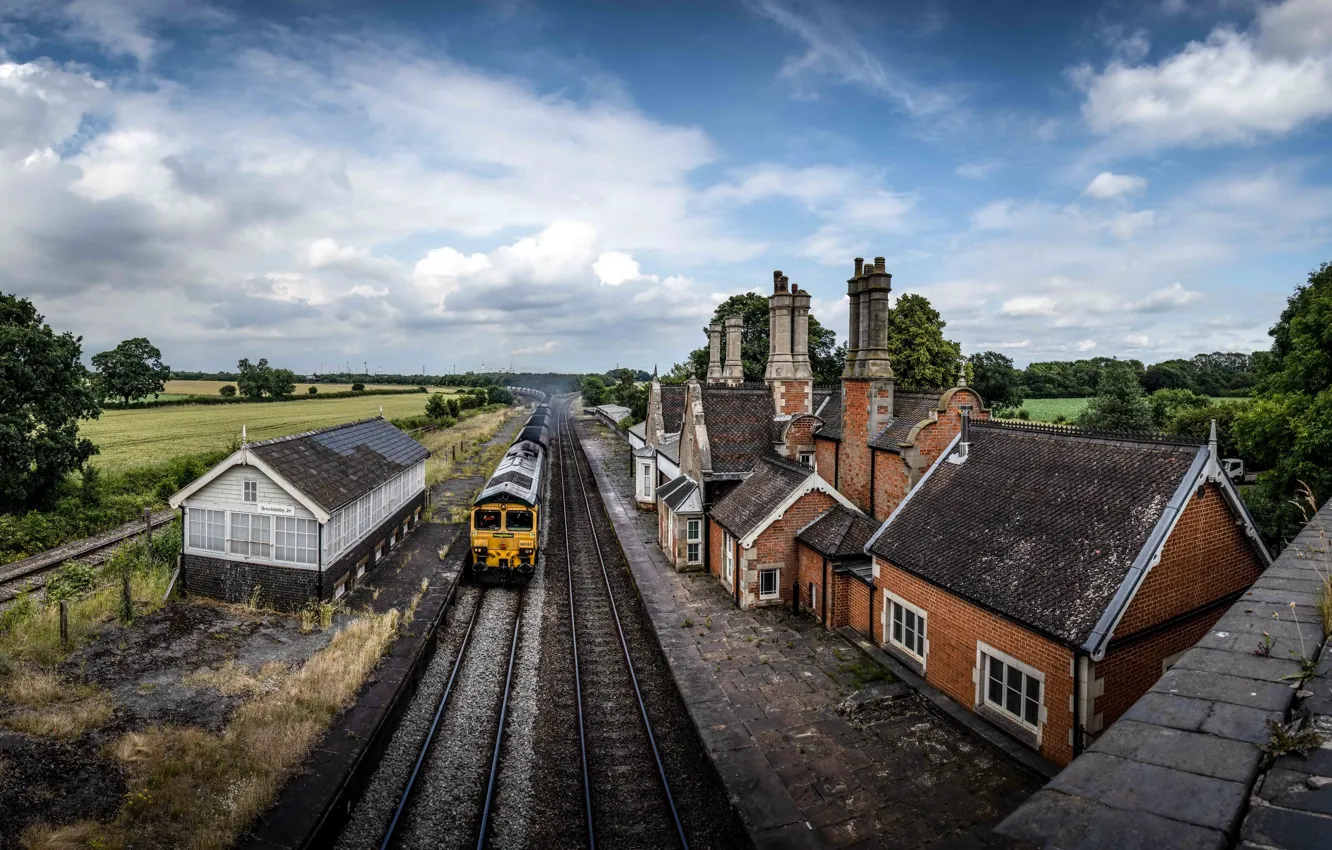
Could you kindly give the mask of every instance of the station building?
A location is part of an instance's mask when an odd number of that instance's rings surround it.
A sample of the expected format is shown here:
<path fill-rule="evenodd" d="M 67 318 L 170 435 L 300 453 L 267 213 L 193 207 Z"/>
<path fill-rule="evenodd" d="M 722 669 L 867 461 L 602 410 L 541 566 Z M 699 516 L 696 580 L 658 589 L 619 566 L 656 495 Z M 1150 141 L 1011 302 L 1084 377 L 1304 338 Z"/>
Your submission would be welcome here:
<path fill-rule="evenodd" d="M 365 577 L 394 546 L 421 521 L 426 499 L 425 466 L 429 450 L 383 418 L 379 417 L 281 438 L 244 444 L 241 448 L 170 499 L 170 505 L 182 512 L 183 546 L 180 577 L 186 592 L 239 603 L 256 593 L 263 604 L 285 610 L 296 610 L 311 600 L 339 599 Z"/>
<path fill-rule="evenodd" d="M 850 304 L 847 363 L 838 387 L 815 387 L 808 351 L 809 295 L 776 271 L 769 300 L 770 348 L 763 383 L 745 383 L 740 359 L 741 319 L 710 325 L 707 379 L 666 387 L 653 375 L 646 421 L 630 430 L 637 502 L 658 512 L 659 544 L 678 570 L 707 570 L 740 607 L 788 605 L 834 630 L 849 627 L 890 653 L 941 691 L 1057 764 L 1066 764 L 1145 692 L 1181 652 L 1195 643 L 1271 561 L 1251 518 L 1220 466 L 1217 447 L 1139 434 L 1102 434 L 1074 428 L 994 420 L 961 368 L 954 387 L 898 390 L 888 351 L 890 276 L 880 257 L 868 264 L 857 258 L 847 291 Z"/>

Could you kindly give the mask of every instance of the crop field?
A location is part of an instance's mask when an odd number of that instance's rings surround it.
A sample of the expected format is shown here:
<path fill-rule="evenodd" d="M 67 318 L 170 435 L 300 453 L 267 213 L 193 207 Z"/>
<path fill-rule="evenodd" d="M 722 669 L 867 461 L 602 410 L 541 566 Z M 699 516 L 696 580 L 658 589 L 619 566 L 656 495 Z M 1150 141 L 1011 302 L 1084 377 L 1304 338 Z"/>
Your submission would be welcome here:
<path fill-rule="evenodd" d="M 235 382 L 203 380 L 170 380 L 165 382 L 164 392 L 157 397 L 161 399 L 176 399 L 191 395 L 217 396 L 221 387 L 228 384 L 235 386 Z M 316 383 L 319 393 L 351 391 L 351 384 Z M 412 389 L 410 386 L 366 383 L 366 389 Z M 295 391 L 296 395 L 307 395 L 310 384 L 297 382 Z M 438 388 L 430 388 L 432 392 L 442 392 L 447 394 L 456 391 L 452 388 Z"/>
<path fill-rule="evenodd" d="M 379 415 L 381 404 L 384 416 L 391 419 L 424 414 L 427 394 L 410 394 L 251 404 L 191 405 L 133 410 L 105 410 L 99 419 L 81 423 L 80 432 L 102 448 L 92 463 L 107 469 L 121 469 L 168 460 L 179 455 L 226 448 L 239 439 L 243 424 L 251 441 L 277 437 Z"/>
<path fill-rule="evenodd" d="M 1043 398 L 1041 399 L 1029 399 L 1023 402 L 1022 408 L 1027 410 L 1030 415 L 1032 421 L 1053 422 L 1058 416 L 1063 415 L 1068 422 L 1073 422 L 1089 402 L 1089 398 Z M 1213 397 L 1212 401 L 1217 404 L 1243 400 L 1229 397 Z"/>

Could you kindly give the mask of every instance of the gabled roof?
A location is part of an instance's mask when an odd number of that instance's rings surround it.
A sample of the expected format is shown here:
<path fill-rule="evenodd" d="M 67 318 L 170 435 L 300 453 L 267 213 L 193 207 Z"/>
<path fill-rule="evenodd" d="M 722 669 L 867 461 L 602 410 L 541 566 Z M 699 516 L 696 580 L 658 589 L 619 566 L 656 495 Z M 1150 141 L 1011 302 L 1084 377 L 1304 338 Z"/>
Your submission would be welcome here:
<path fill-rule="evenodd" d="M 876 448 L 899 453 L 901 445 L 915 425 L 930 418 L 931 412 L 937 409 L 943 390 L 918 392 L 906 391 L 893 391 L 893 418 L 887 426 L 871 439 L 870 445 Z"/>
<path fill-rule="evenodd" d="M 1089 648 L 1094 632 L 1109 639 L 1103 621 L 1111 605 L 1128 605 L 1121 588 L 1141 579 L 1187 499 L 1206 471 L 1208 450 L 1202 446 L 1142 438 L 1097 436 L 1083 433 L 976 422 L 971 425 L 971 443 L 965 462 L 956 462 L 956 438 L 873 537 L 866 550 L 953 593 L 1027 625 L 1070 646 Z"/>
<path fill-rule="evenodd" d="M 683 421 L 685 397 L 685 385 L 661 385 L 661 403 L 663 426 L 665 433 L 675 433 L 681 430 Z"/>
<path fill-rule="evenodd" d="M 815 409 L 815 414 L 825 423 L 816 432 L 815 437 L 840 440 L 842 436 L 843 420 L 843 400 L 840 392 L 832 392 L 823 404 Z"/>
<path fill-rule="evenodd" d="M 753 545 L 754 540 L 792 504 L 803 495 L 816 490 L 826 493 L 843 506 L 852 509 L 852 504 L 813 471 L 811 467 L 773 455 L 765 455 L 750 476 L 728 493 L 711 509 L 710 516 L 747 547 Z"/>
<path fill-rule="evenodd" d="M 646 421 L 645 421 L 632 424 L 628 429 L 629 433 L 641 439 L 646 439 Z"/>
<path fill-rule="evenodd" d="M 702 513 L 702 500 L 698 484 L 686 475 L 681 475 L 657 489 L 657 496 L 675 513 Z"/>
<path fill-rule="evenodd" d="M 666 436 L 658 446 L 658 451 L 669 460 L 678 465 L 680 461 L 680 432 L 676 432 Z"/>
<path fill-rule="evenodd" d="M 798 540 L 825 557 L 836 559 L 851 558 L 862 560 L 866 559 L 864 547 L 879 526 L 865 515 L 840 505 L 834 506 L 799 531 L 796 536 Z"/>
<path fill-rule="evenodd" d="M 771 391 L 767 388 L 705 387 L 702 392 L 702 403 L 710 448 L 712 471 L 718 473 L 742 473 L 751 471 L 763 455 L 771 450 L 774 413 Z"/>
<path fill-rule="evenodd" d="M 419 443 L 380 416 L 319 430 L 248 444 L 171 498 L 170 503 L 175 508 L 227 469 L 238 464 L 258 467 L 323 521 L 333 512 L 428 457 L 430 453 Z"/>

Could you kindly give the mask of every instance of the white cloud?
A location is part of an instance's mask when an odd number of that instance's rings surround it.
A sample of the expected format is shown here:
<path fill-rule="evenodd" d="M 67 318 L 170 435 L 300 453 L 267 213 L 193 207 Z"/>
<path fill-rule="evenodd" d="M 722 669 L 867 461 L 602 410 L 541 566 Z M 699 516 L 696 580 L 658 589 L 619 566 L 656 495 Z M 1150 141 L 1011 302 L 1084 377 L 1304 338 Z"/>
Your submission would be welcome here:
<path fill-rule="evenodd" d="M 617 251 L 609 251 L 601 254 L 592 267 L 602 285 L 618 286 L 626 281 L 640 277 L 640 267 L 630 254 Z"/>
<path fill-rule="evenodd" d="M 1238 31 L 1227 26 L 1217 26 L 1203 42 L 1195 41 L 1155 64 L 1138 65 L 1129 60 L 1113 59 L 1100 74 L 1085 66 L 1074 70 L 1069 77 L 1086 89 L 1083 117 L 1094 132 L 1148 147 L 1173 144 L 1216 145 L 1284 135 L 1300 125 L 1332 115 L 1332 5 L 1323 0 L 1290 0 L 1261 8 L 1251 31 Z"/>
<path fill-rule="evenodd" d="M 802 55 L 786 57 L 781 69 L 781 76 L 798 84 L 807 77 L 825 75 L 887 97 L 908 113 L 918 116 L 933 116 L 956 108 L 960 102 L 957 95 L 943 88 L 925 86 L 881 59 L 886 53 L 875 42 L 866 43 L 861 34 L 836 4 L 827 2 L 804 3 L 799 0 L 747 0 L 746 5 L 760 15 L 769 19 L 802 41 L 806 50 Z M 797 88 L 796 95 L 815 99 L 817 95 L 803 88 Z"/>
<path fill-rule="evenodd" d="M 1001 313 L 1012 316 L 1045 316 L 1054 315 L 1056 310 L 1056 302 L 1051 298 L 1043 296 L 1019 296 L 1004 301 L 1001 307 Z"/>
<path fill-rule="evenodd" d="M 1076 345 L 1076 350 L 1080 352 L 1086 352 L 1096 348 L 1096 342 L 1093 340 L 1081 340 Z"/>
<path fill-rule="evenodd" d="M 958 176 L 968 179 L 977 180 L 985 180 L 1001 167 L 1002 163 L 993 160 L 979 162 L 965 163 L 958 165 L 953 172 Z"/>
<path fill-rule="evenodd" d="M 1156 219 L 1155 210 L 1142 210 L 1129 213 L 1119 213 L 1114 216 L 1110 226 L 1111 231 L 1121 239 L 1128 240 L 1140 231 L 1150 228 L 1155 224 Z"/>
<path fill-rule="evenodd" d="M 1131 349 L 1140 349 L 1147 348 L 1151 345 L 1150 338 L 1144 334 L 1130 334 L 1125 337 L 1125 342 L 1129 345 Z"/>
<path fill-rule="evenodd" d="M 562 346 L 559 340 L 547 340 L 539 344 L 513 349 L 510 352 L 512 356 L 527 356 L 534 355 L 549 354 L 554 352 Z"/>
<path fill-rule="evenodd" d="M 1147 185 L 1147 180 L 1143 177 L 1132 175 L 1119 175 L 1108 171 L 1097 174 L 1092 180 L 1084 191 L 1085 195 L 1100 199 L 1107 199 L 1144 191 Z"/>
<path fill-rule="evenodd" d="M 1170 286 L 1153 292 L 1143 299 L 1129 304 L 1128 309 L 1141 313 L 1155 313 L 1172 311 L 1201 301 L 1204 297 L 1201 292 L 1193 290 L 1186 290 L 1178 281 Z"/>

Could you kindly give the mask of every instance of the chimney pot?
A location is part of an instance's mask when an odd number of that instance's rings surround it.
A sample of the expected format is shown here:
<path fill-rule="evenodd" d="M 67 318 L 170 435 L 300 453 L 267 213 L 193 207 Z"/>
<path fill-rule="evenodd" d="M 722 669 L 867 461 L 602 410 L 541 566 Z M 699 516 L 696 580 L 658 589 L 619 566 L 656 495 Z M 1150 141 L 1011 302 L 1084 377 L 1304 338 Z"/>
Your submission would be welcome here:
<path fill-rule="evenodd" d="M 854 277 L 860 277 L 863 273 L 863 266 L 864 262 L 863 258 L 857 257 L 854 261 Z"/>
<path fill-rule="evenodd" d="M 881 272 L 885 271 L 886 265 L 885 258 L 880 256 L 875 258 L 874 267 L 875 265 L 875 271 Z"/>

